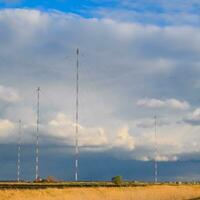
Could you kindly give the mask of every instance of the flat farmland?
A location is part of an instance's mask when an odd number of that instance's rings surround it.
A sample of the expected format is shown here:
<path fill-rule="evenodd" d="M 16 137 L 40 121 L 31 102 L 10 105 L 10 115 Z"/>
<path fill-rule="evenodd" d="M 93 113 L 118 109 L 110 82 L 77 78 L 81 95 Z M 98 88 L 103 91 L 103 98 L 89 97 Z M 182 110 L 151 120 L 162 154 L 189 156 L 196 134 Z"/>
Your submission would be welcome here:
<path fill-rule="evenodd" d="M 145 185 L 147 186 L 127 187 L 75 187 L 77 186 L 71 187 L 56 188 L 32 189 L 0 189 L 0 199 L 3 200 L 36 200 L 105 200 L 164 200 L 196 200 L 200 199 L 200 186 L 198 185 Z"/>

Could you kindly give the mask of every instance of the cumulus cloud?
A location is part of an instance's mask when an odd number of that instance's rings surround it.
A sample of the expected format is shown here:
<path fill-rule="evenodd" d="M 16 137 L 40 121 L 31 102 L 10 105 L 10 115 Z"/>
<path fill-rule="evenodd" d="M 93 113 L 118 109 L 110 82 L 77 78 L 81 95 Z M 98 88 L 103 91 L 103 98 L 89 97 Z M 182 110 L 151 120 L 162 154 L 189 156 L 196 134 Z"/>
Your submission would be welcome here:
<path fill-rule="evenodd" d="M 88 150 L 91 150 L 96 151 L 96 149 L 103 150 L 109 149 L 116 148 L 123 150 L 131 151 L 135 149 L 135 141 L 134 137 L 130 135 L 128 126 L 118 129 L 117 134 L 113 133 L 115 135 L 113 140 L 106 132 L 104 128 L 100 127 L 85 127 L 79 124 L 79 146 Z M 74 145 L 74 137 L 75 125 L 73 121 L 69 119 L 66 115 L 62 113 L 58 113 L 55 119 L 51 120 L 48 125 L 48 128 L 49 132 L 47 132 L 48 135 L 53 137 L 60 138 L 62 141 L 71 145 Z"/>
<path fill-rule="evenodd" d="M 139 159 L 139 160 L 146 161 L 154 161 L 156 158 L 156 161 L 161 162 L 162 162 L 177 161 L 178 159 L 178 157 L 176 156 L 168 155 L 170 156 L 166 155 L 157 155 L 155 158 L 146 156 L 144 156 L 140 158 Z"/>
<path fill-rule="evenodd" d="M 178 123 L 175 121 L 178 119 L 173 119 L 168 125 L 164 126 L 157 126 L 157 152 L 159 156 L 157 159 L 159 161 L 164 161 L 189 160 L 191 155 L 191 159 L 199 159 L 197 155 L 200 150 L 199 146 L 200 144 L 198 141 L 200 137 L 199 134 L 200 129 L 199 126 L 192 126 L 186 122 Z M 132 155 L 132 157 L 139 160 L 148 161 L 155 159 L 155 144 L 154 125 L 148 128 L 144 127 L 140 127 L 140 134 L 135 136 L 136 146 L 137 147 Z"/>
<path fill-rule="evenodd" d="M 74 140 L 74 124 L 73 120 L 75 111 L 75 70 L 76 58 L 75 51 L 78 46 L 81 52 L 80 63 L 80 145 L 85 149 L 101 148 L 105 150 L 124 152 L 132 158 L 152 157 L 154 146 L 154 138 L 151 109 L 140 109 L 140 106 L 151 108 L 163 108 L 161 115 L 167 119 L 172 118 L 176 121 L 183 117 L 173 110 L 182 110 L 186 111 L 191 107 L 198 107 L 198 89 L 194 85 L 199 79 L 200 74 L 199 65 L 200 61 L 199 56 L 200 28 L 188 26 L 170 26 L 166 27 L 129 22 L 121 22 L 111 19 L 87 19 L 74 15 L 56 12 L 43 12 L 35 10 L 20 9 L 0 10 L 0 26 L 3 27 L 0 32 L 0 78 L 3 84 L 12 86 L 23 92 L 23 102 L 17 100 L 18 95 L 13 95 L 13 89 L 10 95 L 1 95 L 8 98 L 2 101 L 16 102 L 5 106 L 0 100 L 1 111 L 1 117 L 15 122 L 21 116 L 28 125 L 25 127 L 27 141 L 33 142 L 35 137 L 36 99 L 35 87 L 41 86 L 41 139 L 50 142 L 46 139 L 51 137 L 51 143 L 72 145 Z M 160 155 L 171 156 L 187 153 L 188 149 L 192 152 L 198 150 L 198 144 L 189 149 L 191 141 L 198 141 L 198 127 L 192 127 L 184 122 L 180 124 L 165 120 L 163 126 L 159 125 L 160 147 Z M 154 99 L 143 99 L 136 101 L 142 97 L 154 97 Z M 122 128 L 124 124 L 128 124 L 126 128 Z M 137 104 L 130 104 L 130 102 L 137 102 Z M 186 99 L 183 102 L 177 99 Z M 110 145 L 113 149 L 109 150 Z"/>
<path fill-rule="evenodd" d="M 192 125 L 196 125 L 199 126 L 200 124 L 200 108 L 195 109 L 192 113 L 188 114 L 188 116 L 187 116 L 182 120 L 185 122 Z"/>
<path fill-rule="evenodd" d="M 134 150 L 135 148 L 135 141 L 134 137 L 130 135 L 129 130 L 129 128 L 128 127 L 125 127 L 121 128 L 118 132 L 117 136 L 113 143 L 115 143 L 112 145 L 116 148 L 121 148 L 125 150 Z"/>
<path fill-rule="evenodd" d="M 165 156 L 161 155 L 163 156 L 158 155 L 157 157 L 156 155 L 156 160 L 159 161 L 165 162 L 172 161 L 177 161 L 178 160 L 177 156 L 170 156 L 172 157 Z"/>
<path fill-rule="evenodd" d="M 58 113 L 55 119 L 51 120 L 48 125 L 48 130 L 50 131 L 46 133 L 49 134 L 54 137 L 59 138 L 65 143 L 67 143 L 71 145 L 74 145 L 74 140 L 75 134 L 74 136 L 75 128 L 75 123 L 63 113 Z M 106 134 L 103 128 L 97 128 L 88 127 L 81 126 L 79 123 L 79 146 L 82 147 L 94 147 L 103 146 L 108 144 L 108 139 Z"/>
<path fill-rule="evenodd" d="M 1 119 L 0 122 L 0 129 L 1 135 L 5 134 L 3 133 L 11 130 L 14 128 L 14 124 L 10 121 L 9 120 L 5 120 Z"/>
<path fill-rule="evenodd" d="M 1 143 L 8 143 L 12 141 L 12 142 L 15 141 L 16 137 L 13 137 L 14 133 L 13 135 L 13 131 L 15 130 L 15 124 L 9 120 L 7 119 L 0 119 L 0 139 Z"/>
<path fill-rule="evenodd" d="M 7 102 L 14 103 L 12 102 L 16 102 L 20 100 L 20 97 L 18 93 L 15 89 L 11 87 L 7 87 L 0 85 L 0 100 Z"/>
<path fill-rule="evenodd" d="M 153 115 L 152 118 L 146 118 L 138 119 L 134 122 L 136 126 L 136 127 L 141 128 L 151 128 L 155 126 L 155 119 Z M 157 124 L 159 127 L 162 126 L 166 126 L 170 125 L 171 122 L 166 118 L 160 118 L 158 119 L 157 120 Z"/>
<path fill-rule="evenodd" d="M 133 151 L 135 148 L 135 140 L 133 136 L 129 132 L 129 128 L 126 126 L 118 129 L 117 133 L 113 133 L 114 137 L 109 136 L 105 129 L 101 127 L 86 127 L 79 124 L 79 136 L 78 134 L 79 146 L 82 151 L 103 151 L 108 150 L 110 151 L 115 150 L 122 151 L 120 150 L 127 151 Z M 63 113 L 58 113 L 55 118 L 50 120 L 47 124 L 40 124 L 40 144 L 48 144 L 51 140 L 51 143 L 55 143 L 57 145 L 66 145 L 70 147 L 74 147 L 75 141 L 75 123 L 67 116 Z M 0 129 L 1 137 L 0 142 L 3 143 L 17 142 L 18 135 L 17 134 L 18 132 L 16 124 L 8 120 L 0 120 Z M 34 124 L 23 124 L 23 129 L 22 133 L 23 143 L 31 143 L 35 140 L 36 132 L 35 134 L 36 128 Z"/>
<path fill-rule="evenodd" d="M 145 98 L 147 99 L 142 99 L 137 101 L 137 106 L 151 108 L 169 108 L 181 110 L 185 110 L 190 108 L 190 104 L 188 102 L 184 101 L 180 101 L 176 99 L 168 99 L 164 100 L 156 99 L 151 99 Z"/>

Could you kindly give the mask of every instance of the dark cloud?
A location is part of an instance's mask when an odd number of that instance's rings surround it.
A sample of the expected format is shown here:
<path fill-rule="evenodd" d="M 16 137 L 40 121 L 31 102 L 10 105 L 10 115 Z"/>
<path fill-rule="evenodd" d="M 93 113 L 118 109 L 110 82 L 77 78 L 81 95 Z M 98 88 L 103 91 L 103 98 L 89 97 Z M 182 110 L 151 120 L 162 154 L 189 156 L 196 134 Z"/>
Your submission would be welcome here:
<path fill-rule="evenodd" d="M 184 121 L 184 122 L 189 124 L 193 126 L 200 126 L 200 120 L 196 119 L 192 119 L 186 118 L 182 120 Z"/>
<path fill-rule="evenodd" d="M 108 154 L 102 153 L 89 153 L 85 154 L 80 154 L 80 167 L 79 176 L 80 180 L 111 180 L 112 177 L 118 175 L 122 175 L 124 179 L 129 180 L 137 180 L 154 181 L 154 162 L 146 162 L 131 160 L 121 160 L 114 158 Z M 73 180 L 74 178 L 73 174 L 74 170 L 74 158 L 72 154 L 68 154 L 68 148 L 62 147 L 62 151 L 60 151 L 60 147 L 52 146 L 41 146 L 40 151 L 40 168 L 39 173 L 41 177 L 46 177 L 50 175 L 56 177 L 60 180 Z M 183 162 L 158 162 L 158 177 L 160 181 L 169 181 L 198 180 L 199 176 L 198 173 L 200 162 L 198 161 L 187 161 Z M 0 151 L 3 156 L 1 156 L 0 161 L 1 166 L 0 177 L 1 180 L 16 180 L 16 167 L 17 157 L 16 150 L 17 146 L 13 144 L 13 145 L 0 145 Z M 35 176 L 35 172 L 34 145 L 22 145 L 21 168 L 21 178 L 24 180 L 33 180 Z"/>

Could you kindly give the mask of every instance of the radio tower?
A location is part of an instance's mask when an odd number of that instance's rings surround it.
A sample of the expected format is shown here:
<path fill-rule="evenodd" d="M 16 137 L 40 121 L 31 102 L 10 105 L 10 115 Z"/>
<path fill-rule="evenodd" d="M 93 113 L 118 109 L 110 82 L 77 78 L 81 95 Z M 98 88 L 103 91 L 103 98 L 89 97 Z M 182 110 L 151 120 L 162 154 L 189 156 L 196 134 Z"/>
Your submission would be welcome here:
<path fill-rule="evenodd" d="M 20 172 L 21 168 L 20 170 L 21 166 L 20 167 L 21 163 L 21 120 L 19 120 L 19 124 L 18 135 L 18 153 L 17 168 L 17 180 L 19 183 L 20 179 Z"/>
<path fill-rule="evenodd" d="M 37 90 L 37 123 L 36 127 L 37 125 L 36 130 L 36 158 L 35 162 L 36 162 L 35 171 L 36 175 L 35 173 L 35 180 L 37 181 L 39 178 L 39 123 L 40 117 L 39 119 L 40 111 L 40 87 L 38 87 Z"/>
<path fill-rule="evenodd" d="M 79 165 L 78 161 L 79 155 L 79 146 L 78 139 L 79 127 L 79 123 L 78 125 L 79 121 L 79 50 L 77 47 L 76 56 L 77 54 L 76 76 L 76 116 L 75 133 L 75 181 L 78 181 L 78 169 Z"/>
<path fill-rule="evenodd" d="M 155 161 L 154 165 L 155 163 L 154 168 L 154 182 L 157 183 L 158 168 L 157 161 L 158 152 L 157 145 L 157 116 L 156 115 L 154 116 L 155 122 L 155 156 L 154 161 Z"/>

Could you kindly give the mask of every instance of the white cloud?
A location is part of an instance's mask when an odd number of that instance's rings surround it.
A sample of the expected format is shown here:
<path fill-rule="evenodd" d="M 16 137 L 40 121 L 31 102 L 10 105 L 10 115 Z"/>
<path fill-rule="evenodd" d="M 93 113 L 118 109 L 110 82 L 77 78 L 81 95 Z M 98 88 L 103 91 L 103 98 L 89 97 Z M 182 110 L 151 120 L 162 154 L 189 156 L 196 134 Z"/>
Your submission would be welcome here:
<path fill-rule="evenodd" d="M 158 108 L 163 107 L 165 106 L 165 102 L 157 99 L 140 99 L 142 100 L 138 100 L 137 105 L 141 107 Z"/>
<path fill-rule="evenodd" d="M 171 120 L 170 124 L 163 126 L 157 126 L 157 145 L 158 161 L 166 161 L 187 160 L 191 157 L 187 155 L 194 156 L 198 160 L 197 156 L 200 151 L 199 145 L 200 145 L 199 141 L 200 137 L 199 133 L 200 127 L 191 125 L 187 123 L 181 122 L 183 123 L 177 123 L 176 118 Z M 142 126 L 138 131 L 139 133 L 135 136 L 136 146 L 137 147 L 134 152 L 133 157 L 139 160 L 147 161 L 155 159 L 155 141 L 154 126 L 147 128 Z"/>
<path fill-rule="evenodd" d="M 13 130 L 14 126 L 14 125 L 11 121 L 7 120 L 5 120 L 1 119 L 0 122 L 0 130 L 1 136 L 5 134 L 3 133 L 6 133 L 8 131 Z"/>
<path fill-rule="evenodd" d="M 154 127 L 155 123 L 155 119 L 154 117 L 156 116 L 152 116 L 152 118 L 144 118 L 135 120 L 134 123 L 137 126 L 135 127 L 142 128 L 146 128 L 148 129 Z M 167 126 L 171 124 L 172 123 L 168 120 L 170 119 L 164 118 L 158 118 L 157 121 L 157 125 L 160 126 Z"/>
<path fill-rule="evenodd" d="M 128 126 L 119 129 L 114 137 L 108 134 L 108 131 L 101 127 L 87 127 L 79 124 L 79 132 L 78 136 L 79 140 L 79 145 L 81 149 L 86 150 L 92 151 L 101 150 L 115 149 L 115 148 L 123 150 L 132 151 L 135 149 L 135 141 L 134 137 L 130 135 Z M 59 139 L 61 143 L 66 143 L 66 144 L 74 146 L 75 136 L 75 125 L 73 121 L 63 113 L 58 113 L 54 119 L 49 121 L 48 125 L 42 127 L 42 132 L 45 133 L 45 137 L 49 138 L 50 137 L 54 138 Z M 47 130 L 49 131 L 44 131 Z"/>
<path fill-rule="evenodd" d="M 184 101 L 180 101 L 176 99 L 169 99 L 163 100 L 155 99 L 151 99 L 145 98 L 147 99 L 141 99 L 137 101 L 137 106 L 151 108 L 169 108 L 181 110 L 186 110 L 190 108 L 190 104 L 188 102 Z"/>
<path fill-rule="evenodd" d="M 6 143 L 6 144 L 10 142 L 16 141 L 17 135 L 14 135 L 15 125 L 14 123 L 7 119 L 0 119 L 0 142 L 2 143 Z"/>
<path fill-rule="evenodd" d="M 85 127 L 79 124 L 79 146 L 88 150 L 96 151 L 96 149 L 106 150 L 107 149 L 118 148 L 118 149 L 131 151 L 134 150 L 135 146 L 135 142 L 134 137 L 130 135 L 128 127 L 124 127 L 119 129 L 113 140 L 104 129 L 105 128 L 97 127 Z M 74 145 L 75 132 L 75 125 L 66 115 L 62 113 L 58 113 L 58 114 L 55 119 L 50 121 L 48 126 L 48 130 L 49 130 L 47 134 L 54 137 L 59 138 L 64 142 L 70 144 L 70 145 Z"/>
<path fill-rule="evenodd" d="M 81 151 L 103 151 L 107 150 L 111 151 L 116 148 L 119 151 L 133 151 L 135 148 L 135 141 L 134 137 L 130 135 L 128 126 L 125 126 L 118 129 L 116 133 L 113 132 L 110 136 L 103 127 L 89 127 L 83 126 L 79 124 L 79 132 L 78 136 L 79 146 L 81 149 Z M 74 147 L 75 141 L 75 124 L 66 114 L 59 112 L 54 118 L 49 120 L 47 124 L 40 123 L 40 145 L 45 144 L 49 142 L 59 145 L 59 144 L 63 145 L 63 144 Z M 3 143 L 17 142 L 18 134 L 17 126 L 12 122 L 8 120 L 0 120 L 0 132 L 2 135 L 0 142 Z M 35 139 L 36 124 L 27 124 L 23 123 L 23 128 L 22 133 L 23 143 L 32 143 Z"/>
<path fill-rule="evenodd" d="M 75 123 L 64 114 L 59 112 L 55 119 L 50 121 L 48 127 L 49 132 L 46 134 L 49 134 L 54 137 L 59 138 L 65 143 L 67 143 L 71 145 L 74 145 L 75 131 Z M 82 147 L 88 147 L 103 146 L 108 144 L 108 139 L 105 132 L 103 128 L 93 128 L 89 127 L 89 128 L 83 126 L 79 124 L 79 136 L 78 134 L 79 140 L 79 146 Z"/>
<path fill-rule="evenodd" d="M 5 85 L 12 85 L 23 93 L 23 102 L 17 100 L 19 96 L 18 92 L 14 89 L 10 93 L 2 96 L 11 102 L 18 102 L 14 105 L 6 104 L 6 106 L 0 101 L 1 117 L 16 122 L 20 116 L 30 125 L 25 126 L 26 141 L 33 142 L 35 137 L 34 129 L 36 105 L 36 94 L 35 89 L 39 84 L 42 88 L 41 97 L 41 140 L 51 138 L 51 142 L 70 145 L 74 144 L 74 124 L 73 120 L 75 111 L 75 50 L 78 46 L 84 54 L 80 56 L 80 145 L 85 149 L 100 149 L 119 152 L 126 150 L 127 155 L 136 158 L 145 156 L 152 157 L 153 151 L 152 110 L 140 109 L 138 105 L 153 108 L 163 108 L 161 115 L 168 119 L 181 119 L 180 113 L 173 110 L 187 110 L 188 108 L 197 106 L 198 89 L 192 84 L 199 80 L 200 72 L 198 68 L 200 61 L 199 56 L 200 28 L 188 26 L 169 26 L 165 27 L 129 22 L 119 22 L 113 19 L 87 19 L 77 16 L 55 12 L 43 12 L 35 10 L 21 9 L 0 10 L 0 27 L 4 27 L 0 30 L 0 78 Z M 187 124 L 174 124 L 167 120 L 159 124 L 160 146 L 161 155 L 170 156 L 193 152 L 198 150 L 198 127 L 194 127 Z M 135 102 L 142 96 L 151 96 L 155 99 L 141 99 L 136 106 L 129 102 Z M 197 141 L 197 145 L 189 149 L 191 141 Z M 177 99 L 188 99 L 185 102 Z M 120 128 L 127 124 L 126 128 Z M 169 100 L 171 96 L 175 98 Z M 169 155 L 165 154 L 169 151 Z M 187 101 L 190 101 L 191 105 Z"/>
<path fill-rule="evenodd" d="M 10 103 L 15 102 L 20 100 L 20 98 L 18 92 L 14 89 L 10 87 L 7 87 L 0 85 L 0 100 L 7 102 L 12 102 Z"/>
<path fill-rule="evenodd" d="M 130 135 L 129 130 L 129 128 L 128 127 L 124 127 L 120 129 L 119 130 L 117 136 L 113 143 L 113 146 L 116 148 L 120 148 L 131 151 L 135 149 L 135 141 L 134 137 Z"/>
<path fill-rule="evenodd" d="M 142 157 L 137 160 L 139 160 L 147 162 L 151 160 L 148 156 L 142 156 Z"/>
<path fill-rule="evenodd" d="M 159 155 L 157 157 L 156 155 L 156 160 L 159 161 L 164 162 L 173 161 L 177 161 L 178 160 L 177 156 L 167 156 L 163 155 L 165 156 L 161 155 L 163 156 Z"/>
<path fill-rule="evenodd" d="M 156 158 L 156 161 L 161 162 L 162 162 L 177 161 L 178 159 L 178 157 L 176 156 L 157 155 Z M 137 159 L 144 161 L 154 161 L 155 159 L 155 158 L 146 156 L 144 156 L 140 158 Z"/>
<path fill-rule="evenodd" d="M 188 114 L 188 116 L 187 116 L 182 120 L 185 120 L 183 121 L 192 125 L 198 125 L 199 127 L 200 123 L 200 108 L 195 109 L 192 113 Z"/>

